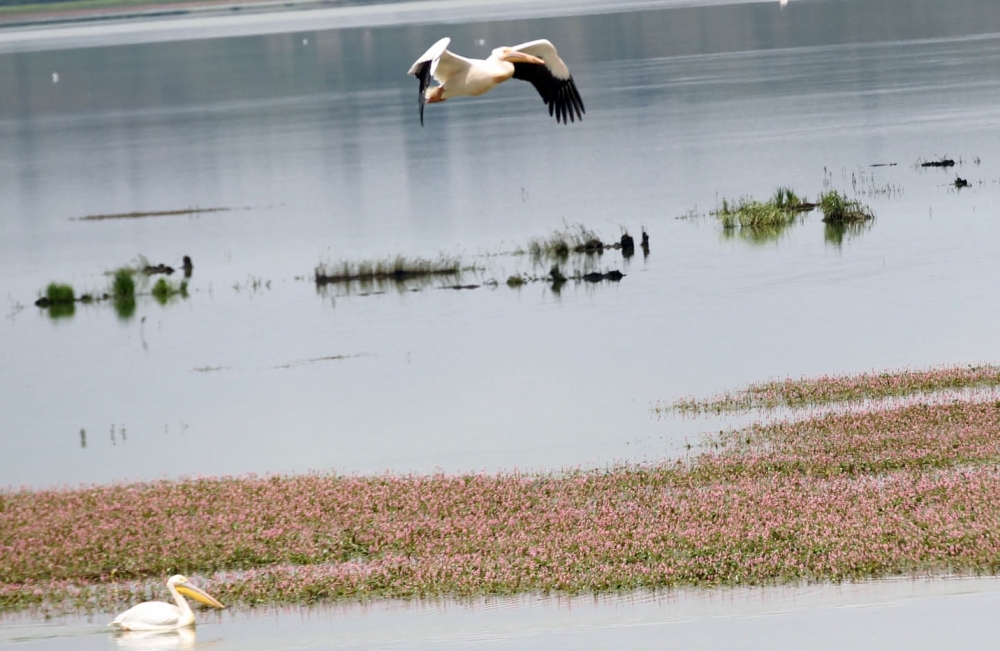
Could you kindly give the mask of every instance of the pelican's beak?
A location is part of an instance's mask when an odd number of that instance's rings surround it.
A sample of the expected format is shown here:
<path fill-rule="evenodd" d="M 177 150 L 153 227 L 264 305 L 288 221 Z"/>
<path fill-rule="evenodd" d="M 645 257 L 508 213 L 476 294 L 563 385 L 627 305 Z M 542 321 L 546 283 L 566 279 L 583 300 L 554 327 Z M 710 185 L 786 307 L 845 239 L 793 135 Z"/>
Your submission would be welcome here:
<path fill-rule="evenodd" d="M 207 593 L 199 588 L 190 584 L 182 584 L 176 586 L 177 591 L 184 595 L 189 597 L 205 605 L 220 609 L 226 608 L 223 604 Z"/>
<path fill-rule="evenodd" d="M 516 51 L 510 51 L 503 56 L 504 61 L 505 60 L 512 63 L 528 63 L 541 65 L 545 65 L 545 62 L 541 58 L 528 54 Z"/>

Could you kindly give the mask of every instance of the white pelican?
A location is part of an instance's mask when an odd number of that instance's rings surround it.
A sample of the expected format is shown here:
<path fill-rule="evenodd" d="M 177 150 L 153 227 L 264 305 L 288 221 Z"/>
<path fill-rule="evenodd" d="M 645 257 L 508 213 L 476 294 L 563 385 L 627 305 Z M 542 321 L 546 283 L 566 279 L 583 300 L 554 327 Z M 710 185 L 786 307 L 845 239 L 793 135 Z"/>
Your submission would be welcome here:
<path fill-rule="evenodd" d="M 151 601 L 138 604 L 119 615 L 108 625 L 117 629 L 135 631 L 160 631 L 177 629 L 195 625 L 195 617 L 188 603 L 181 595 L 183 594 L 203 604 L 221 609 L 225 606 L 208 594 L 190 583 L 188 578 L 182 575 L 174 575 L 167 582 L 167 586 L 174 599 L 176 606 L 165 602 Z"/>
<path fill-rule="evenodd" d="M 580 119 L 585 112 L 583 103 L 572 76 L 550 41 L 541 39 L 510 47 L 495 48 L 488 59 L 469 59 L 446 50 L 451 38 L 442 38 L 414 62 L 408 73 L 419 80 L 419 106 L 421 126 L 425 103 L 435 103 L 459 96 L 478 96 L 490 90 L 496 85 L 513 77 L 532 83 L 558 122 L 566 123 Z M 440 85 L 428 88 L 432 76 Z"/>

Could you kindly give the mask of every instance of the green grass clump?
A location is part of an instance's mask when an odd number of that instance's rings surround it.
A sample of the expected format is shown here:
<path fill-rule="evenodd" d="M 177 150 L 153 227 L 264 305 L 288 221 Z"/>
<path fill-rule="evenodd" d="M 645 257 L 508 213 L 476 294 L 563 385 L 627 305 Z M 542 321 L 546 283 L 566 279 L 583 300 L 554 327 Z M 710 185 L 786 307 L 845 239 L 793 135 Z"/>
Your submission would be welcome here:
<path fill-rule="evenodd" d="M 564 260 L 572 253 L 588 254 L 604 252 L 605 247 L 604 243 L 594 232 L 581 224 L 574 226 L 568 226 L 561 231 L 556 231 L 545 237 L 534 238 L 529 241 L 527 251 L 531 256 L 537 259 L 547 258 L 551 259 Z"/>
<path fill-rule="evenodd" d="M 770 199 L 762 201 L 747 196 L 734 201 L 723 199 L 720 205 L 713 213 L 719 220 L 723 228 L 723 235 L 728 238 L 735 236 L 753 243 L 765 243 L 775 241 L 791 226 L 799 221 L 799 214 L 813 209 L 815 205 L 807 201 L 787 186 L 778 187 Z"/>
<path fill-rule="evenodd" d="M 134 314 L 136 309 L 135 292 L 135 283 L 133 278 L 134 270 L 124 267 L 115 271 L 112 283 L 112 296 L 114 308 L 120 319 L 130 319 Z"/>
<path fill-rule="evenodd" d="M 795 223 L 796 219 L 796 213 L 782 204 L 777 203 L 774 199 L 764 202 L 745 197 L 731 203 L 724 198 L 716 214 L 720 220 L 724 229 L 731 230 L 739 228 L 744 229 L 786 227 Z"/>
<path fill-rule="evenodd" d="M 523 276 L 519 275 L 511 275 L 506 282 L 507 286 L 511 288 L 515 288 L 523 286 L 527 282 Z"/>
<path fill-rule="evenodd" d="M 844 195 L 832 189 L 819 197 L 819 206 L 824 215 L 822 221 L 826 223 L 839 223 L 843 224 L 856 223 L 861 223 L 873 220 L 874 216 L 869 207 L 854 200 L 850 200 Z"/>
<path fill-rule="evenodd" d="M 153 286 L 151 293 L 155 300 L 161 305 L 165 305 L 169 300 L 175 296 L 180 296 L 185 299 L 188 295 L 187 290 L 187 281 L 181 281 L 179 285 L 175 285 L 162 276 Z"/>
<path fill-rule="evenodd" d="M 53 282 L 46 287 L 46 297 L 51 305 L 63 305 L 72 304 L 76 299 L 75 292 L 72 285 Z"/>
<path fill-rule="evenodd" d="M 752 228 L 786 226 L 795 222 L 795 215 L 800 212 L 811 210 L 814 206 L 801 198 L 790 187 L 782 186 L 777 189 L 771 198 L 764 202 L 748 197 L 744 197 L 734 202 L 724 199 L 715 214 L 721 221 L 724 228 Z"/>
<path fill-rule="evenodd" d="M 787 210 L 799 210 L 804 204 L 803 200 L 790 188 L 786 186 L 778 187 L 770 202 L 780 208 Z"/>
<path fill-rule="evenodd" d="M 48 309 L 48 314 L 51 318 L 55 319 L 73 316 L 75 312 L 75 303 L 76 299 L 75 292 L 72 286 L 67 284 L 52 282 L 46 288 L 45 296 L 37 301 L 36 305 L 43 307 Z"/>
<path fill-rule="evenodd" d="M 112 295 L 115 301 L 134 300 L 135 294 L 135 283 L 133 277 L 133 271 L 126 268 L 121 268 L 115 272 L 112 285 Z"/>

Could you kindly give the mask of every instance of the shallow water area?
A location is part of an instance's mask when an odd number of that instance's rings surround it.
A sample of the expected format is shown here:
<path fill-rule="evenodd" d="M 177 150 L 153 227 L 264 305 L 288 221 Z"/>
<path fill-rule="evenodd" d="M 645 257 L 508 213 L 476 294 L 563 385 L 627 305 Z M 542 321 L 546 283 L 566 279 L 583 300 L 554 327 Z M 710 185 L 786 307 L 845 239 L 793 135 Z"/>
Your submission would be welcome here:
<path fill-rule="evenodd" d="M 111 615 L 41 621 L 9 616 L 0 621 L 0 645 L 21 649 L 79 650 L 84 649 L 311 649 L 478 648 L 574 649 L 651 648 L 830 649 L 895 649 L 990 648 L 996 634 L 993 614 L 1000 605 L 1000 578 L 949 578 L 945 579 L 905 579 L 865 583 L 774 588 L 715 589 L 567 598 L 533 596 L 483 599 L 467 602 L 390 602 L 228 612 L 219 615 L 199 611 L 200 623 L 196 630 L 155 635 L 111 634 L 101 625 Z"/>

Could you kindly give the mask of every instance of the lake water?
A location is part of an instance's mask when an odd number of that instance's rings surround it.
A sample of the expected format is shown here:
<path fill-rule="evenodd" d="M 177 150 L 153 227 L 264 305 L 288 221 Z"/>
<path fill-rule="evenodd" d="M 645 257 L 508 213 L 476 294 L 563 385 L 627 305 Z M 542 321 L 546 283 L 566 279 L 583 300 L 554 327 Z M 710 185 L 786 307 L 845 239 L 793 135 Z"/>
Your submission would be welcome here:
<path fill-rule="evenodd" d="M 1000 5 L 993 0 L 794 0 L 762 3 L 554 3 L 550 6 L 460 2 L 0 30 L 0 487 L 46 486 L 205 474 L 328 471 L 351 473 L 553 469 L 667 458 L 720 422 L 655 417 L 654 404 L 777 377 L 1000 359 L 1000 214 Z M 566 600 L 533 598 L 479 603 L 384 604 L 207 615 L 197 633 L 198 648 L 665 648 L 980 648 L 992 645 L 1000 590 L 995 578 Z M 457 52 L 484 57 L 491 47 L 547 36 L 571 67 L 588 111 L 582 123 L 556 126 L 529 85 L 510 82 L 481 98 L 427 106 L 426 126 L 418 126 L 415 81 L 404 74 L 414 58 L 445 34 Z M 724 199 L 769 196 L 781 185 L 812 198 L 829 187 L 866 202 L 878 216 L 870 229 L 839 235 L 826 230 L 817 213 L 767 241 L 727 236 L 708 213 Z M 146 295 L 126 318 L 106 303 L 77 306 L 73 315 L 56 318 L 31 305 L 49 281 L 71 282 L 79 292 L 106 290 L 109 270 L 144 259 L 178 266 L 184 254 L 195 261 L 187 298 L 162 306 Z M 620 269 L 620 283 L 505 286 L 511 273 L 544 274 L 548 267 L 511 253 L 535 238 L 580 223 L 609 240 L 647 229 L 652 253 L 625 260 L 618 251 L 565 263 L 565 271 Z M 445 253 L 481 268 L 460 281 L 481 288 L 458 291 L 430 285 L 317 291 L 311 276 L 318 263 Z M 0 626 L 0 645 L 26 649 L 191 648 L 196 642 L 176 636 L 147 640 L 112 637 L 95 620 L 8 618 Z M 226 208 L 190 215 L 87 221 L 83 215 Z M 952 169 L 922 169 L 921 160 L 955 158 Z"/>
<path fill-rule="evenodd" d="M 295 11 L 227 21 L 219 17 L 0 30 L 0 378 L 0 486 L 43 486 L 224 473 L 543 470 L 665 458 L 719 423 L 656 418 L 652 405 L 775 377 L 1000 359 L 997 240 L 1000 236 L 1000 6 L 991 0 L 794 1 L 648 7 L 595 5 L 599 13 L 546 17 L 458 22 L 438 5 L 385 18 L 385 6 L 364 10 Z M 581 124 L 556 125 L 529 84 L 507 83 L 484 97 L 428 106 L 423 129 L 417 119 L 416 82 L 405 70 L 427 46 L 446 34 L 457 52 L 483 56 L 494 46 L 548 36 L 571 67 L 588 111 Z M 723 199 L 770 196 L 780 185 L 812 198 L 829 187 L 866 202 L 878 217 L 870 229 L 838 238 L 814 215 L 764 244 L 725 235 L 709 212 Z M 163 306 L 143 295 L 133 315 L 122 319 L 108 303 L 77 306 L 73 316 L 55 319 L 32 305 L 49 281 L 71 282 L 79 292 L 107 290 L 110 270 L 143 258 L 178 266 L 185 254 L 195 262 L 188 297 Z M 482 268 L 462 284 L 499 283 L 472 290 L 412 289 L 317 291 L 311 276 L 317 263 L 445 253 Z M 647 229 L 652 253 L 625 261 L 618 251 L 564 264 L 566 272 L 617 269 L 627 274 L 619 283 L 505 286 L 508 275 L 549 270 L 510 252 L 541 236 L 581 223 L 609 241 Z M 224 207 L 193 215 L 86 221 L 82 216 Z M 917 163 L 946 156 L 957 160 L 953 169 L 922 169 Z M 972 185 L 956 191 L 956 176 Z"/>
<path fill-rule="evenodd" d="M 792 588 L 684 591 L 662 595 L 648 594 L 564 599 L 533 597 L 482 600 L 471 603 L 376 602 L 372 604 L 214 614 L 201 613 L 197 629 L 151 635 L 110 633 L 104 625 L 109 615 L 33 621 L 9 617 L 0 622 L 0 645 L 23 651 L 200 649 L 253 651 L 297 649 L 491 649 L 543 650 L 554 649 L 731 649 L 780 651 L 797 649 L 879 651 L 890 649 L 913 651 L 953 648 L 984 649 L 995 648 L 997 609 L 1000 605 L 1000 579 L 982 579 L 914 580 Z"/>

